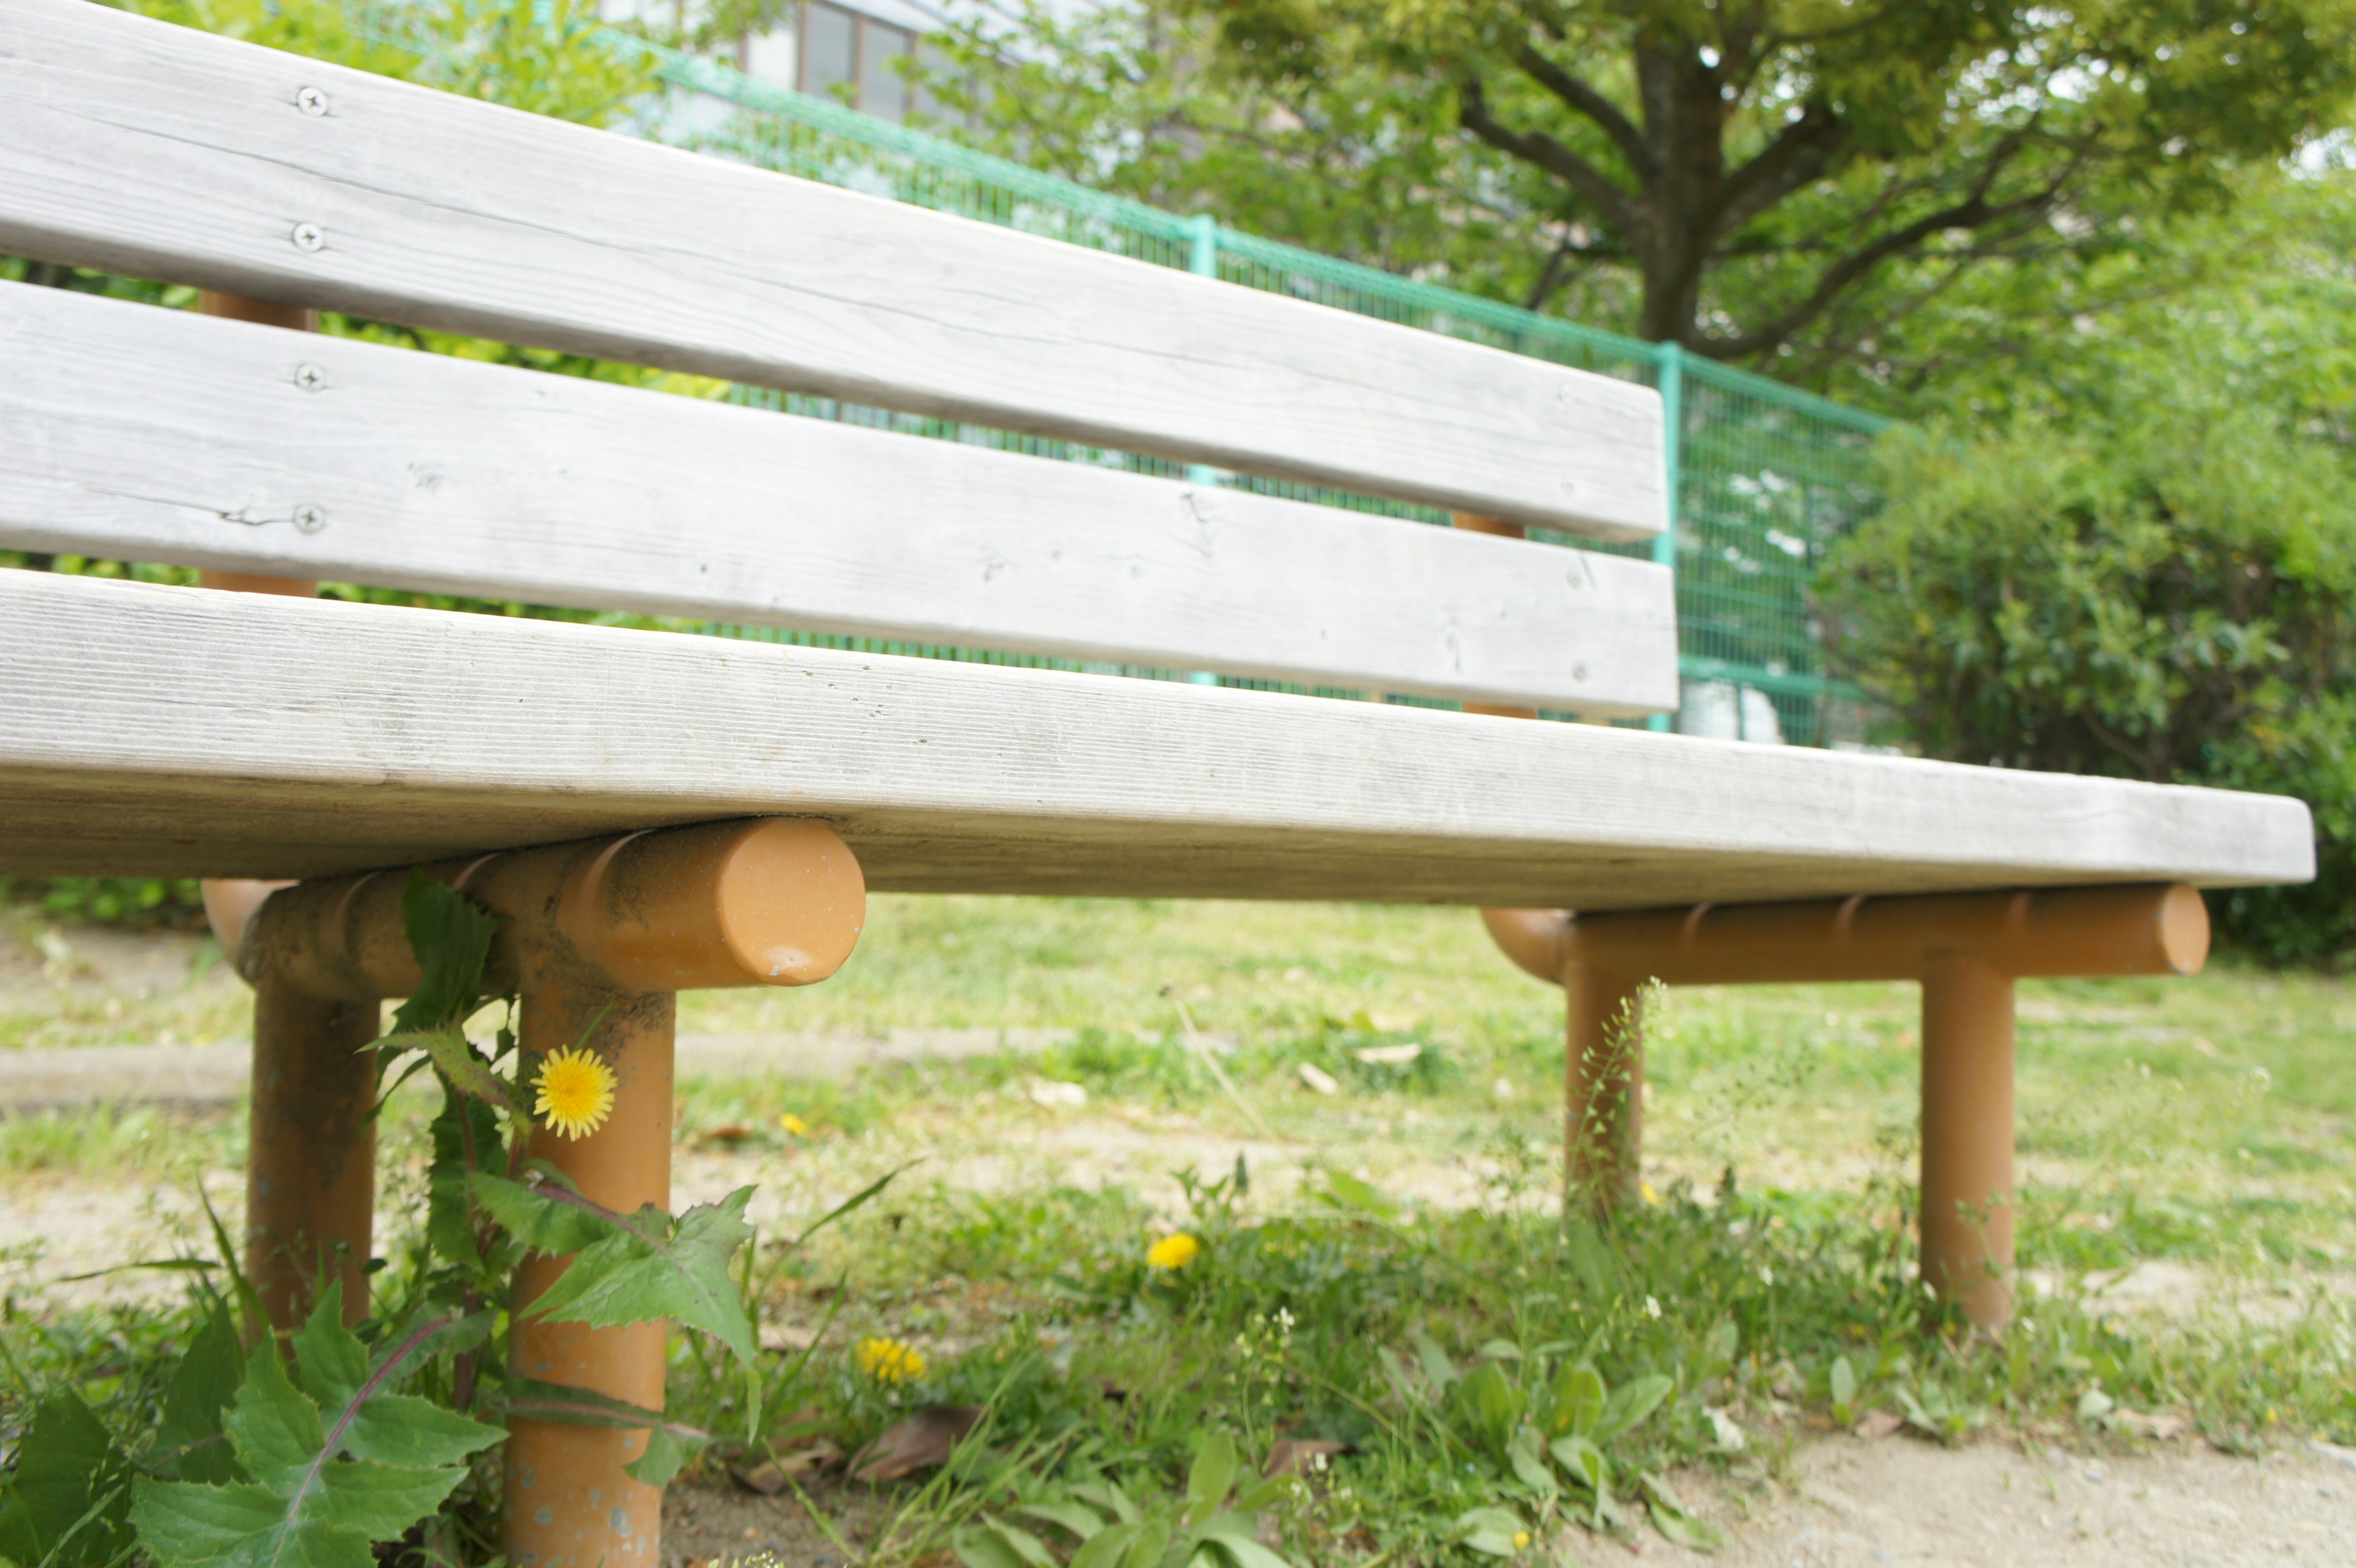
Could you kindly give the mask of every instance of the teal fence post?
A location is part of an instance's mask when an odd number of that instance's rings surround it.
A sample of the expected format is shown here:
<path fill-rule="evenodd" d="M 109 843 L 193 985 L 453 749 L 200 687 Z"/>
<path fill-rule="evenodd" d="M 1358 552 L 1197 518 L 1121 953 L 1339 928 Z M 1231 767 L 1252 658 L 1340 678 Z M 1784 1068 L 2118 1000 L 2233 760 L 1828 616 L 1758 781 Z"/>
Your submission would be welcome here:
<path fill-rule="evenodd" d="M 1215 279 L 1218 277 L 1219 223 L 1211 214 L 1195 214 L 1187 219 L 1185 224 L 1189 241 L 1188 270 L 1195 275 Z M 1216 484 L 1215 471 L 1206 465 L 1197 464 L 1187 466 L 1186 476 L 1190 483 L 1206 485 Z"/>
<path fill-rule="evenodd" d="M 1684 422 L 1683 416 L 1684 350 L 1674 341 L 1655 345 L 1656 387 L 1663 402 L 1666 516 L 1665 530 L 1651 542 L 1651 560 L 1672 572 L 1673 592 L 1676 562 L 1676 543 L 1681 501 L 1681 452 Z M 1674 714 L 1655 714 L 1646 719 L 1647 729 L 1664 732 L 1673 728 Z"/>
<path fill-rule="evenodd" d="M 1209 214 L 1194 214 L 1185 221 L 1189 239 L 1188 269 L 1195 275 L 1216 279 L 1218 275 L 1219 226 L 1215 218 Z M 1215 471 L 1206 464 L 1195 464 L 1187 466 L 1186 476 L 1190 484 L 1209 486 L 1217 483 Z M 1186 678 L 1194 685 L 1217 686 L 1219 677 L 1211 671 L 1194 671 Z"/>

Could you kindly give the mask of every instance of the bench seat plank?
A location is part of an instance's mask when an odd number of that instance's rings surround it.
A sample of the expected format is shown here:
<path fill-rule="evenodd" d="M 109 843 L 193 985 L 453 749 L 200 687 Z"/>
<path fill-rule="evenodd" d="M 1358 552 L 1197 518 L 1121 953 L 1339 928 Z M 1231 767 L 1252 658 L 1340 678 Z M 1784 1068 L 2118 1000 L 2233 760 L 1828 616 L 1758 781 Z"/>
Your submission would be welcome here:
<path fill-rule="evenodd" d="M 1660 533 L 1666 519 L 1660 400 L 1651 389 L 1323 306 L 369 75 L 74 0 L 0 1 L 0 251 L 480 336 L 1149 452 L 1622 539 Z"/>
<path fill-rule="evenodd" d="M 17 284 L 0 284 L 0 546 L 760 624 L 1612 715 L 1673 709 L 1678 699 L 1676 633 L 1669 573 L 1643 562 L 809 419 Z"/>
<path fill-rule="evenodd" d="M 16 699 L 0 706 L 0 872 L 301 876 L 629 827 L 757 813 L 813 813 L 839 823 L 877 889 L 1632 907 L 1677 902 L 2174 879 L 2215 885 L 2298 881 L 2313 875 L 2310 816 L 2297 800 L 1150 682 L 807 649 L 674 635 L 124 583 L 0 571 L 0 662 Z"/>

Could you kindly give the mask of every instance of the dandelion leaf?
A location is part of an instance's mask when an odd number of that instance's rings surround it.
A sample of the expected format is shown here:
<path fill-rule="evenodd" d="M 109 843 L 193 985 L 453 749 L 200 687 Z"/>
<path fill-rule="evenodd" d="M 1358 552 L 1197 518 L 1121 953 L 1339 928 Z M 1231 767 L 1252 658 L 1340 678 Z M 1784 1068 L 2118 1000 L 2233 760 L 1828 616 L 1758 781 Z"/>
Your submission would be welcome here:
<path fill-rule="evenodd" d="M 513 1100 L 509 1083 L 491 1070 L 455 1026 L 446 1029 L 388 1035 L 380 1045 L 396 1049 L 413 1048 L 421 1050 L 435 1071 L 460 1094 L 491 1107 L 509 1109 Z"/>
<path fill-rule="evenodd" d="M 405 931 L 423 974 L 421 983 L 395 1014 L 389 1034 L 400 1035 L 454 1029 L 475 1008 L 480 997 L 481 978 L 492 936 L 503 923 L 462 894 L 413 870 L 402 900 Z"/>
<path fill-rule="evenodd" d="M 375 1358 L 340 1322 L 339 1291 L 331 1287 L 294 1339 L 294 1376 L 275 1354 L 250 1357 L 222 1424 L 239 1465 L 251 1479 L 220 1486 L 195 1481 L 140 1481 L 130 1514 L 141 1543 L 162 1568 L 373 1568 L 372 1542 L 396 1538 L 437 1508 L 465 1475 L 464 1459 L 503 1437 L 501 1431 L 392 1391 L 419 1362 L 423 1349 L 455 1327 L 444 1319 L 394 1333 Z"/>
<path fill-rule="evenodd" d="M 503 1248 L 488 1259 L 481 1255 L 477 1215 L 468 1183 L 471 1168 L 504 1167 L 507 1154 L 497 1115 L 488 1105 L 460 1094 L 448 1094 L 431 1127 L 433 1157 L 428 1175 L 427 1237 L 435 1257 L 459 1266 L 482 1284 L 504 1277 L 513 1262 Z"/>
<path fill-rule="evenodd" d="M 151 1456 L 153 1464 L 172 1478 L 217 1484 L 240 1478 L 222 1423 L 242 1378 L 244 1356 L 227 1307 L 220 1307 L 209 1316 L 183 1357 L 169 1387 Z"/>
<path fill-rule="evenodd" d="M 629 1476 L 648 1485 L 663 1487 L 712 1440 L 710 1433 L 686 1424 L 669 1420 L 661 1413 L 594 1392 L 528 1379 L 510 1378 L 504 1391 L 504 1407 L 509 1415 L 522 1414 L 542 1422 L 648 1433 L 648 1447 L 639 1458 L 625 1467 Z"/>
<path fill-rule="evenodd" d="M 0 1494 L 0 1554 L 27 1568 L 94 1568 L 121 1560 L 132 1542 L 127 1519 L 134 1471 L 131 1461 L 78 1393 L 62 1388 L 43 1397 L 23 1438 L 17 1467 Z"/>
<path fill-rule="evenodd" d="M 627 1216 L 613 1212 L 555 1185 L 534 1186 L 477 1173 L 473 1189 L 499 1221 L 533 1251 L 574 1257 L 563 1274 L 525 1310 L 529 1317 L 605 1328 L 666 1318 L 718 1338 L 749 1369 L 757 1362 L 754 1328 L 728 1265 L 734 1253 L 754 1232 L 742 1217 L 754 1189 L 741 1188 L 717 1203 L 695 1206 L 675 1219 L 651 1205 Z"/>

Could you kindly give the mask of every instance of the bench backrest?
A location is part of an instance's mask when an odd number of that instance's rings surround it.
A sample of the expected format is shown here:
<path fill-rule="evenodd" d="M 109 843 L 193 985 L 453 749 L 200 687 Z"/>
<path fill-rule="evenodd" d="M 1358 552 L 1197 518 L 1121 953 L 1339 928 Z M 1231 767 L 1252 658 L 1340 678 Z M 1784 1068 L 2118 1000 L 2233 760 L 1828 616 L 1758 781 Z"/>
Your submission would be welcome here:
<path fill-rule="evenodd" d="M 1666 521 L 1659 398 L 1648 389 L 1188 274 L 437 92 L 68 0 L 0 0 L 0 251 L 1092 443 L 1621 539 L 1657 533 Z M 1651 565 L 1171 481 L 20 286 L 0 292 L 0 544 L 970 645 L 1611 714 L 1676 705 L 1676 631 L 1667 575 Z"/>

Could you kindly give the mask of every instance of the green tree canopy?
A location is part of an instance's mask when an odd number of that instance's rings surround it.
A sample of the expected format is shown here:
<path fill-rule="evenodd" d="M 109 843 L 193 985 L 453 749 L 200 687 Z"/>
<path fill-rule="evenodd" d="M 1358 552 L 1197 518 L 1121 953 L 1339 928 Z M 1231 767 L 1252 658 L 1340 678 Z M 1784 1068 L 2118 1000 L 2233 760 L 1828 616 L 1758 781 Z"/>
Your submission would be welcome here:
<path fill-rule="evenodd" d="M 2193 210 L 2232 194 L 2244 165 L 2272 161 L 2338 120 L 2356 82 L 2356 6 L 2348 0 L 2090 0 L 2068 6 L 1974 0 L 1134 0 L 1066 27 L 1033 12 L 1018 40 L 971 34 L 967 59 L 993 65 L 994 86 L 977 99 L 1003 144 L 1072 173 L 1171 204 L 1209 206 L 1241 226 L 1403 271 L 1442 271 L 1451 283 L 1621 325 L 1715 357 L 1756 359 L 1812 340 L 1865 340 L 1982 261 L 2116 242 L 2121 216 Z"/>
<path fill-rule="evenodd" d="M 2288 794 L 2308 801 L 2317 818 L 2319 877 L 2312 886 L 2235 891 L 2214 899 L 2227 935 L 2276 960 L 2343 960 L 2356 946 L 2356 189 L 2338 176 L 2275 182 L 2227 219 L 2184 225 L 2170 246 L 2056 287 L 2065 305 L 2082 289 L 2126 301 L 2075 314 L 2062 333 L 1944 368 L 1945 415 L 1886 437 L 1880 454 L 1887 508 L 1836 552 L 1823 581 L 1837 660 L 1885 699 L 1925 753 L 1954 760 Z M 2005 330 L 1996 313 L 1976 318 L 1990 342 Z"/>

